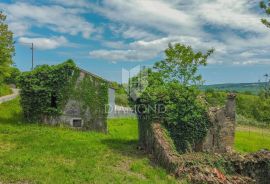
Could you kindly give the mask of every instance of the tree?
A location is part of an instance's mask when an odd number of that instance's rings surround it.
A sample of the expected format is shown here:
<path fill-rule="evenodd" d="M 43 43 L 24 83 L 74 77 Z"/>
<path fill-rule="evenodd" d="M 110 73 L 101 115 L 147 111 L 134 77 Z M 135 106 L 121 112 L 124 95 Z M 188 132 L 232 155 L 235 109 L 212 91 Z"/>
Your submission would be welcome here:
<path fill-rule="evenodd" d="M 149 123 L 157 121 L 163 123 L 164 127 L 166 127 L 175 144 L 176 148 L 179 152 L 185 152 L 194 149 L 197 144 L 204 138 L 210 125 L 210 123 L 207 117 L 207 112 L 206 107 L 202 100 L 199 97 L 200 92 L 198 88 L 198 84 L 202 83 L 202 76 L 197 73 L 199 65 L 205 66 L 207 63 L 207 58 L 213 53 L 213 49 L 209 50 L 205 55 L 201 52 L 194 52 L 191 47 L 180 44 L 171 45 L 170 43 L 168 50 L 167 48 L 165 52 L 165 59 L 156 63 L 153 69 L 148 72 L 148 85 L 144 91 L 143 91 L 138 103 L 145 105 L 139 107 L 149 107 L 145 111 L 141 111 L 137 114 L 148 117 L 144 119 L 149 120 Z M 162 106 L 163 110 L 157 108 Z"/>
<path fill-rule="evenodd" d="M 270 0 L 263 0 L 265 1 L 261 1 L 260 3 L 260 7 L 264 10 L 267 15 L 270 15 Z M 265 19 L 261 19 L 261 22 L 266 26 L 269 28 L 270 28 L 270 22 L 269 21 Z M 266 2 L 268 1 L 268 3 Z"/>
<path fill-rule="evenodd" d="M 10 71 L 10 67 L 12 63 L 13 63 L 12 58 L 15 52 L 13 37 L 13 33 L 9 30 L 8 25 L 4 22 L 6 21 L 6 17 L 1 11 L 0 14 L 0 85 L 1 83 L 5 77 L 9 76 Z"/>
<path fill-rule="evenodd" d="M 214 52 L 214 49 L 209 49 L 205 55 L 201 52 L 194 52 L 190 46 L 186 46 L 178 43 L 174 45 L 170 44 L 169 43 L 169 48 L 165 50 L 166 58 L 166 59 L 155 64 L 155 69 L 156 69 L 160 72 L 161 72 L 165 80 L 170 81 L 176 81 L 181 83 L 184 85 L 190 85 L 195 84 L 202 83 L 202 76 L 199 74 L 197 74 L 198 67 L 201 65 L 204 66 L 207 64 L 207 60 L 210 55 Z"/>
<path fill-rule="evenodd" d="M 4 82 L 7 84 L 13 84 L 17 85 L 18 83 L 18 77 L 20 76 L 21 72 L 18 68 L 14 67 L 10 67 L 10 74 L 9 76 L 5 78 Z"/>

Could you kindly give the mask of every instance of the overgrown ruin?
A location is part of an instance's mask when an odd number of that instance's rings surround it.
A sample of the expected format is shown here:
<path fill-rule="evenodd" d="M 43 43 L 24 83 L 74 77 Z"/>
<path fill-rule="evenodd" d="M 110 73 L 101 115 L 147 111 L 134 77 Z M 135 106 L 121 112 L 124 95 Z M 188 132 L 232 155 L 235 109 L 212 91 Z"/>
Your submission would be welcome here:
<path fill-rule="evenodd" d="M 234 140 L 236 124 L 235 115 L 235 102 L 236 94 L 228 94 L 228 99 L 226 105 L 221 108 L 210 108 L 209 113 L 209 117 L 212 125 L 204 139 L 200 143 L 196 145 L 194 152 L 190 153 L 180 154 L 176 151 L 173 145 L 173 142 L 166 132 L 164 127 L 158 122 L 147 123 L 147 119 L 139 116 L 139 139 L 140 147 L 153 155 L 154 161 L 165 168 L 171 173 L 173 173 L 176 177 L 189 179 L 188 180 L 193 183 L 234 184 L 269 184 L 270 178 L 270 151 L 261 151 L 257 153 L 245 155 L 241 155 L 233 151 Z"/>
<path fill-rule="evenodd" d="M 234 142 L 236 123 L 236 119 L 235 115 L 236 111 L 236 105 L 235 101 L 236 95 L 232 93 L 231 93 L 229 94 L 228 95 L 227 102 L 225 106 L 220 108 L 214 107 L 209 109 L 208 115 L 211 123 L 211 126 L 206 136 L 202 142 L 197 145 L 196 146 L 195 150 L 198 151 L 217 152 L 221 153 L 226 152 L 226 150 L 233 148 Z"/>
<path fill-rule="evenodd" d="M 82 69 L 78 68 L 72 60 L 69 60 L 61 64 L 52 66 L 46 65 L 42 65 L 30 72 L 25 72 L 20 78 L 20 83 L 21 89 L 20 93 L 21 97 L 21 103 L 25 120 L 31 122 L 36 122 L 54 125 L 59 124 L 64 124 L 73 128 L 83 130 L 92 130 L 107 133 L 107 122 L 108 112 L 107 108 L 111 108 L 114 109 L 115 103 L 115 92 L 111 85 L 110 81 L 108 81 L 100 77 Z"/>

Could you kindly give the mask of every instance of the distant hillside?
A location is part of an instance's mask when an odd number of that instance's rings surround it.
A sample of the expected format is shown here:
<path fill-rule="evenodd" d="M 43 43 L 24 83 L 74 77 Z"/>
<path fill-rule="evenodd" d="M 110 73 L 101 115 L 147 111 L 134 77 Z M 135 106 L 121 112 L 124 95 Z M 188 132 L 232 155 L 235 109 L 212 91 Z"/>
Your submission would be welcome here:
<path fill-rule="evenodd" d="M 262 82 L 260 83 L 235 83 L 221 84 L 209 85 L 205 85 L 201 87 L 202 90 L 211 89 L 213 89 L 225 91 L 229 91 L 246 92 L 250 92 L 254 94 L 256 94 L 264 87 L 266 83 Z"/>

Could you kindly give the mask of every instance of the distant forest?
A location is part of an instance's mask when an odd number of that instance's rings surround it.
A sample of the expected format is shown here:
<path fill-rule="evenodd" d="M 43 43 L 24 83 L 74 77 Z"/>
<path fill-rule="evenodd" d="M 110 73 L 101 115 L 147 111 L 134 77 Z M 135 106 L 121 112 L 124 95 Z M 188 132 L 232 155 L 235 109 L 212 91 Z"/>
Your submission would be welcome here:
<path fill-rule="evenodd" d="M 220 91 L 224 91 L 239 92 L 244 93 L 244 92 L 248 93 L 248 92 L 253 94 L 257 94 L 268 84 L 265 82 L 261 82 L 259 83 L 231 83 L 223 84 L 207 85 L 201 86 L 201 89 L 204 90 L 212 89 Z"/>

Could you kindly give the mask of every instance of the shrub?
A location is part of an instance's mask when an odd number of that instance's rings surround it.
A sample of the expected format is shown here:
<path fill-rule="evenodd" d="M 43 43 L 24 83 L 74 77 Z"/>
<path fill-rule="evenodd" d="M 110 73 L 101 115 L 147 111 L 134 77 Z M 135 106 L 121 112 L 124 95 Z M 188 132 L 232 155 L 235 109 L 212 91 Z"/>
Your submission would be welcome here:
<path fill-rule="evenodd" d="M 206 107 L 198 97 L 199 97 L 200 92 L 197 85 L 202 83 L 202 76 L 197 74 L 197 70 L 200 65 L 206 65 L 207 59 L 213 51 L 209 50 L 205 55 L 200 52 L 196 53 L 190 47 L 179 44 L 175 44 L 174 46 L 170 45 L 168 49 L 165 51 L 166 59 L 156 63 L 154 69 L 149 71 L 148 78 L 148 85 L 142 93 L 140 98 L 136 103 L 142 108 L 136 109 L 141 119 L 146 120 L 150 123 L 156 121 L 163 123 L 168 130 L 173 140 L 177 150 L 180 152 L 185 152 L 191 150 L 200 140 L 206 136 L 210 123 L 207 117 L 207 111 Z M 148 127 L 143 125 L 141 126 Z"/>
<path fill-rule="evenodd" d="M 17 85 L 18 84 L 18 80 L 21 73 L 19 69 L 14 67 L 10 68 L 10 74 L 9 76 L 5 78 L 4 82 L 8 84 L 13 84 Z"/>
<path fill-rule="evenodd" d="M 68 61 L 64 63 L 59 65 L 51 66 L 45 65 L 39 66 L 32 71 L 28 72 L 24 72 L 19 78 L 19 85 L 21 89 L 20 93 L 21 95 L 21 103 L 23 110 L 24 116 L 28 121 L 33 122 L 41 122 L 44 117 L 53 117 L 61 115 L 63 106 L 65 105 L 69 95 L 72 90 L 75 80 L 78 76 L 76 70 L 76 66 L 72 60 L 68 60 Z"/>

